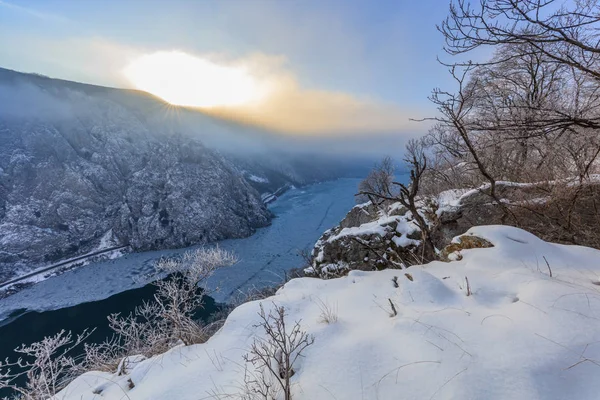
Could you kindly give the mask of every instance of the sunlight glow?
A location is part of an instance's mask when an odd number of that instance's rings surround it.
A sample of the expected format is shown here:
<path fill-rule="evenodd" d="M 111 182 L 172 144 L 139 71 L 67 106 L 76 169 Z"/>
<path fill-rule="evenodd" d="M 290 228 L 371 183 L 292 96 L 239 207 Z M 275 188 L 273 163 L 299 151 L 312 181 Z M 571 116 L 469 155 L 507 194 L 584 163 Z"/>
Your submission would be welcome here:
<path fill-rule="evenodd" d="M 155 95 L 174 105 L 208 108 L 246 105 L 260 101 L 266 94 L 266 88 L 261 86 L 257 80 L 244 67 L 220 65 L 209 60 L 200 58 L 178 51 L 162 51 L 142 56 L 127 66 L 123 72 L 132 84 L 137 88 Z"/>

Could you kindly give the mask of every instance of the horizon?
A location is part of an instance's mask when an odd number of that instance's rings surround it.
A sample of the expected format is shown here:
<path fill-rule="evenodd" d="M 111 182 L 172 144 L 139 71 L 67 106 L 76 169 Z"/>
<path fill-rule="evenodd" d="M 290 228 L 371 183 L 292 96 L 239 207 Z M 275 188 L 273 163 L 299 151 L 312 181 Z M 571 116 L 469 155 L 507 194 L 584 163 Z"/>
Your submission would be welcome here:
<path fill-rule="evenodd" d="M 274 2 L 259 0 L 244 2 L 150 2 L 128 1 L 86 2 L 19 0 L 0 0 L 0 57 L 4 68 L 66 80 L 101 86 L 145 91 L 172 104 L 196 107 L 211 115 L 291 135 L 336 136 L 375 134 L 394 134 L 411 137 L 425 133 L 427 125 L 409 121 L 433 115 L 436 111 L 427 98 L 438 78 L 447 79 L 436 57 L 442 54 L 443 39 L 434 26 L 446 16 L 448 4 L 430 0 L 418 4 L 387 1 L 375 3 L 360 0 L 351 3 L 333 0 L 326 3 L 311 1 Z"/>

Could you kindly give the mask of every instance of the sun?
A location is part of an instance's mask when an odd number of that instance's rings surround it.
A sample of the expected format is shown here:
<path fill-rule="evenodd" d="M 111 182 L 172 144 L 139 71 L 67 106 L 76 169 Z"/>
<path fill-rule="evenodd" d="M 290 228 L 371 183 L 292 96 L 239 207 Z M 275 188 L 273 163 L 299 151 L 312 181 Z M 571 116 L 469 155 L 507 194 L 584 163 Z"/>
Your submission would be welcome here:
<path fill-rule="evenodd" d="M 265 89 L 244 67 L 223 65 L 179 51 L 162 51 L 142 56 L 130 63 L 123 71 L 128 80 L 137 88 L 155 95 L 174 105 L 204 108 L 231 107 L 251 104 L 259 101 L 265 96 Z"/>

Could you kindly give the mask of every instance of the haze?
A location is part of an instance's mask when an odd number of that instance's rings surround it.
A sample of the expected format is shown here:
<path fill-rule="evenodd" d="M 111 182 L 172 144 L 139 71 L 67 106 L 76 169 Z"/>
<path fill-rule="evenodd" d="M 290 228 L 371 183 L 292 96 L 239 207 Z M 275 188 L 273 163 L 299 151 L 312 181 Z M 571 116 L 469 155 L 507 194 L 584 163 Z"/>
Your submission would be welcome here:
<path fill-rule="evenodd" d="M 219 118 L 256 126 L 287 135 L 348 138 L 399 135 L 404 138 L 422 133 L 427 127 L 409 120 L 429 115 L 434 111 L 426 100 L 434 76 L 442 76 L 443 68 L 435 61 L 443 41 L 432 26 L 446 15 L 446 5 L 432 0 L 420 2 L 396 1 L 249 1 L 240 2 L 140 1 L 75 2 L 69 1 L 0 0 L 0 58 L 6 68 L 88 83 L 147 91 L 175 105 L 194 107 Z"/>

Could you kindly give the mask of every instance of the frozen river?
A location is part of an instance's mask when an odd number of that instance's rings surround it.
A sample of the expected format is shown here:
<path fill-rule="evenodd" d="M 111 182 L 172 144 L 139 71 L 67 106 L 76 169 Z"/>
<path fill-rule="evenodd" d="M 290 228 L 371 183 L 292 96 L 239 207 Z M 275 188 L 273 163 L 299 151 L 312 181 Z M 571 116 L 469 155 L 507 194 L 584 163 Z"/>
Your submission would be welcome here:
<path fill-rule="evenodd" d="M 258 230 L 252 237 L 220 241 L 219 246 L 234 252 L 241 260 L 238 264 L 218 271 L 209 283 L 210 288 L 221 288 L 210 296 L 223 303 L 237 292 L 246 290 L 252 287 L 262 287 L 280 282 L 288 270 L 302 266 L 303 261 L 299 254 L 302 249 L 311 249 L 315 242 L 325 230 L 337 224 L 353 205 L 359 179 L 341 179 L 289 190 L 269 207 L 275 216 L 270 226 Z M 93 263 L 40 282 L 0 301 L 0 321 L 15 310 L 47 311 L 73 306 L 81 303 L 101 300 L 118 293 L 143 286 L 147 283 L 145 277 L 153 268 L 154 263 L 161 257 L 175 255 L 183 252 L 187 249 L 176 249 L 127 254 L 117 259 Z"/>

